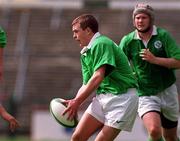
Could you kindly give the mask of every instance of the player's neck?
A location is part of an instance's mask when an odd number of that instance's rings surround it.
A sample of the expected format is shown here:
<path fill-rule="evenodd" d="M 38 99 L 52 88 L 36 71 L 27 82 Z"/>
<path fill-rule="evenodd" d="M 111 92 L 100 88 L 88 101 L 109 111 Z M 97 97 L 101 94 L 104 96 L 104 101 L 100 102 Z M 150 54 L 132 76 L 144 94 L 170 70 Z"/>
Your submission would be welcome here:
<path fill-rule="evenodd" d="M 139 36 L 142 40 L 147 41 L 145 42 L 149 41 L 152 35 L 153 27 L 149 29 L 150 30 L 144 33 L 145 32 L 138 32 Z"/>

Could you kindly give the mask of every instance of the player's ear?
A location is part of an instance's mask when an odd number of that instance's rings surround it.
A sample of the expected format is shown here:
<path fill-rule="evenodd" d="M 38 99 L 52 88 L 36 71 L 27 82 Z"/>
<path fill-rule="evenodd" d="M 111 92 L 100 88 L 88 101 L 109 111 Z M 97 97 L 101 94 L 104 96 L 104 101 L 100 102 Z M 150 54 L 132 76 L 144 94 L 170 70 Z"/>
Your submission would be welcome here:
<path fill-rule="evenodd" d="M 92 32 L 92 31 L 88 26 L 86 29 L 87 34 L 91 34 Z"/>

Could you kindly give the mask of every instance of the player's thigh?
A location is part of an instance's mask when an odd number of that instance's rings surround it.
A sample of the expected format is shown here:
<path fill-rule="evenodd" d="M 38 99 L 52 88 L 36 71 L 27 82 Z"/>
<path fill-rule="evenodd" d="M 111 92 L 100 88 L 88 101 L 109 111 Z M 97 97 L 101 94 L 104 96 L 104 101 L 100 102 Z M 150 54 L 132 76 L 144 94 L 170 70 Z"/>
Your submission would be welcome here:
<path fill-rule="evenodd" d="M 120 132 L 121 130 L 111 127 L 107 126 L 104 126 L 97 136 L 95 140 L 96 141 L 113 141 L 117 136 Z"/>
<path fill-rule="evenodd" d="M 89 113 L 85 112 L 83 115 L 76 128 L 74 134 L 79 135 L 84 137 L 82 138 L 88 138 L 95 132 L 100 128 L 103 127 L 103 123 L 102 123 L 95 118 L 91 115 Z"/>
<path fill-rule="evenodd" d="M 177 127 L 173 127 L 175 128 L 167 129 L 163 128 L 163 134 L 165 138 L 168 138 L 172 140 L 176 140 L 177 138 Z"/>

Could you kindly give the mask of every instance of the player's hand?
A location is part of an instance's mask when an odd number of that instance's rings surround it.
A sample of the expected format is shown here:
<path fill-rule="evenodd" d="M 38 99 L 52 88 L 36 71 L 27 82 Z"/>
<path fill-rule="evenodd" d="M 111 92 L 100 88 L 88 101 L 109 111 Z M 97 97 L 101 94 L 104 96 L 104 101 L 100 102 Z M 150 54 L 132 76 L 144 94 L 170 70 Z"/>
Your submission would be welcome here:
<path fill-rule="evenodd" d="M 154 63 L 156 61 L 156 57 L 148 50 L 150 49 L 142 49 L 140 53 L 140 55 L 142 58 L 142 60 L 148 61 L 150 63 Z"/>
<path fill-rule="evenodd" d="M 74 99 L 70 99 L 72 100 L 67 100 L 62 103 L 64 103 L 68 106 L 67 107 L 63 113 L 64 116 L 66 113 L 68 113 L 68 118 L 69 120 L 73 120 L 77 115 L 77 113 L 79 106 L 78 102 Z"/>
<path fill-rule="evenodd" d="M 20 125 L 18 121 L 10 114 L 2 107 L 1 108 L 1 114 L 2 118 L 8 122 L 9 123 L 9 127 L 12 132 L 14 132 L 14 130 L 18 127 L 20 127 Z"/>
<path fill-rule="evenodd" d="M 9 127 L 12 133 L 13 132 L 14 132 L 16 128 L 20 127 L 20 125 L 18 121 L 13 117 L 12 116 L 9 120 Z"/>
<path fill-rule="evenodd" d="M 5 111 L 2 115 L 3 118 L 8 122 L 9 122 L 9 128 L 11 132 L 14 132 L 16 128 L 20 127 L 20 124 L 19 123 L 13 116 L 6 112 Z"/>

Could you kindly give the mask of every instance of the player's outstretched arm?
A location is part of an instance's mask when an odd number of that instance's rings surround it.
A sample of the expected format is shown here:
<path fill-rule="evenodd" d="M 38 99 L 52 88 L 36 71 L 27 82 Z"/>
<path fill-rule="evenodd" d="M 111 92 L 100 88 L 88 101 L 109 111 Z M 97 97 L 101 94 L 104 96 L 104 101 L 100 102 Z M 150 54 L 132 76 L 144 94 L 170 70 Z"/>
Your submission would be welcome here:
<path fill-rule="evenodd" d="M 65 103 L 66 104 L 68 105 L 66 109 L 63 113 L 64 116 L 67 112 L 69 115 L 68 119 L 73 119 L 77 114 L 78 107 L 83 103 L 88 96 L 90 96 L 91 93 L 98 88 L 100 84 L 103 80 L 105 75 L 106 65 L 101 66 L 98 70 L 96 70 L 86 85 L 82 85 L 82 86 L 79 90 L 75 98 L 70 100 L 66 100 Z"/>
<path fill-rule="evenodd" d="M 20 125 L 18 121 L 11 115 L 8 113 L 2 105 L 0 105 L 0 116 L 5 120 L 8 122 L 9 122 L 9 127 L 12 132 L 14 132 L 15 129 L 19 127 L 20 127 Z"/>

